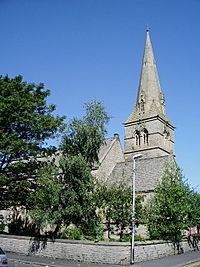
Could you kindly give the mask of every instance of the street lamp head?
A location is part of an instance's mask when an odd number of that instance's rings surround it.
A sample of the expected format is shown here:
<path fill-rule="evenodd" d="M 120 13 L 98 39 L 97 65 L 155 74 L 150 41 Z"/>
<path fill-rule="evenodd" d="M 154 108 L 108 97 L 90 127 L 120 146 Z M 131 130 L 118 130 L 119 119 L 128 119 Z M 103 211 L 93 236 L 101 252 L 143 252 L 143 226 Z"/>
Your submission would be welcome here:
<path fill-rule="evenodd" d="M 133 159 L 140 158 L 144 155 L 141 154 L 137 154 L 133 156 Z"/>

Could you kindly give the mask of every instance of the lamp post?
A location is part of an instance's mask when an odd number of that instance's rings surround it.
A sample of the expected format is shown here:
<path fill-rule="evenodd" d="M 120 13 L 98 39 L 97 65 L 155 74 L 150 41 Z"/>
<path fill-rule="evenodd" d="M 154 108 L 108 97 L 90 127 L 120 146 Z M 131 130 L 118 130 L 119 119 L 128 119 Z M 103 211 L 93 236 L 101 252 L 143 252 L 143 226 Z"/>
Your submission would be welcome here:
<path fill-rule="evenodd" d="M 134 256 L 135 240 L 135 185 L 136 169 L 136 159 L 141 158 L 142 156 L 141 154 L 137 154 L 133 156 L 133 168 L 132 185 L 132 230 L 131 247 L 131 264 L 134 264 Z"/>

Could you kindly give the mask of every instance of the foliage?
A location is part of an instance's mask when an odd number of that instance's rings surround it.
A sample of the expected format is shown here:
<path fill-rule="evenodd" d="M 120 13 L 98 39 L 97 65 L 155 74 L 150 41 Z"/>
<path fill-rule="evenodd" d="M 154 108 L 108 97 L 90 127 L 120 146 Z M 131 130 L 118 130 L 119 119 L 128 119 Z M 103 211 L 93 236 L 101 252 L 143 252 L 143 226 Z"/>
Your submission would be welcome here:
<path fill-rule="evenodd" d="M 33 223 L 27 215 L 27 210 L 22 207 L 14 207 L 10 209 L 9 210 L 9 216 L 7 217 L 7 221 L 6 223 L 8 227 L 8 233 L 10 234 L 17 235 L 30 236 L 34 236 L 38 233 L 36 225 Z"/>
<path fill-rule="evenodd" d="M 57 177 L 58 169 L 54 166 L 49 166 L 39 171 L 38 177 L 39 176 L 37 180 L 37 190 L 32 192 L 30 198 L 30 202 L 34 204 L 32 208 L 29 212 L 29 214 L 34 221 L 38 226 L 39 228 L 43 228 L 44 227 L 49 223 L 51 224 L 56 222 L 54 221 L 60 221 L 62 214 L 62 208 L 59 203 L 59 198 L 63 196 L 61 196 L 62 185 Z"/>
<path fill-rule="evenodd" d="M 140 235 L 137 235 L 136 233 L 135 237 L 135 241 L 145 241 L 145 238 Z"/>
<path fill-rule="evenodd" d="M 61 167 L 63 174 L 62 184 L 64 183 L 65 187 L 63 191 L 64 199 L 67 200 L 67 205 L 65 209 L 65 213 L 64 220 L 65 224 L 68 223 L 72 223 L 76 225 L 88 224 L 91 219 L 94 219 L 95 215 L 95 208 L 93 204 L 93 196 L 92 191 L 93 193 L 94 183 L 93 176 L 91 175 L 91 171 L 86 162 L 84 158 L 80 155 L 76 156 L 72 156 L 61 160 Z"/>
<path fill-rule="evenodd" d="M 108 232 L 108 238 L 111 239 L 111 233 L 116 231 L 119 235 L 121 241 L 126 239 L 127 234 L 127 230 L 129 235 L 132 222 L 131 224 L 132 218 L 132 192 L 131 188 L 126 185 L 125 183 L 121 182 L 122 183 L 114 184 L 109 186 L 104 184 L 102 185 L 97 185 L 97 206 L 101 209 L 102 213 L 103 220 L 105 220 L 106 229 Z M 141 198 L 139 195 L 136 199 L 136 213 L 140 216 L 142 207 L 141 204 Z M 130 240 L 130 235 L 129 238 Z"/>
<path fill-rule="evenodd" d="M 62 172 L 59 176 L 57 167 L 48 167 L 40 174 L 40 178 L 38 180 L 38 188 L 31 196 L 31 200 L 34 204 L 34 208 L 30 212 L 30 214 L 36 224 L 42 228 L 48 225 L 48 224 L 57 226 L 57 232 L 59 230 L 62 224 L 67 226 L 72 223 L 77 226 L 87 223 L 91 219 L 95 217 L 95 211 L 92 202 L 93 178 L 89 169 L 83 157 L 81 155 L 72 157 L 70 157 L 61 160 L 59 168 Z"/>
<path fill-rule="evenodd" d="M 83 235 L 82 229 L 80 227 L 70 228 L 69 227 L 63 230 L 62 231 L 60 237 L 62 239 L 78 240 L 83 240 L 85 239 Z"/>
<path fill-rule="evenodd" d="M 101 102 L 95 101 L 86 104 L 85 109 L 86 115 L 81 119 L 77 119 L 75 118 L 69 123 L 61 145 L 61 149 L 66 156 L 70 155 L 71 156 L 75 156 L 81 154 L 86 161 L 90 168 L 92 167 L 95 162 L 98 162 L 98 153 L 101 146 L 105 142 L 106 127 L 105 127 L 108 122 L 110 118 L 103 106 Z"/>
<path fill-rule="evenodd" d="M 147 210 L 147 222 L 149 230 L 150 236 L 153 239 L 159 239 L 170 240 L 174 242 L 179 242 L 182 238 L 183 229 L 187 228 L 189 224 L 188 216 L 188 212 L 190 209 L 190 202 L 191 192 L 188 185 L 184 182 L 182 174 L 180 170 L 174 161 L 170 161 L 167 165 L 164 174 L 160 183 L 155 190 L 155 194 Z"/>
<path fill-rule="evenodd" d="M 85 239 L 93 241 L 98 241 L 103 240 L 104 227 L 100 216 L 96 215 L 97 214 L 95 213 L 95 217 L 93 213 L 93 216 L 90 220 L 90 217 L 87 223 L 82 225 L 81 228 L 84 234 Z M 96 212 L 96 206 L 92 206 L 95 207 L 95 212 Z"/>
<path fill-rule="evenodd" d="M 190 199 L 190 209 L 188 211 L 189 226 L 193 227 L 196 226 L 199 232 L 200 226 L 200 194 L 194 191 L 194 190 L 191 192 Z"/>
<path fill-rule="evenodd" d="M 5 228 L 5 224 L 1 223 L 0 224 L 0 233 L 3 233 Z"/>
<path fill-rule="evenodd" d="M 60 236 L 61 239 L 80 240 L 85 240 L 98 241 L 103 239 L 103 226 L 101 222 L 99 220 L 98 222 L 93 220 L 91 220 L 90 223 L 89 227 L 86 227 L 86 229 L 84 229 L 84 225 L 82 226 L 70 226 L 66 228 L 62 229 Z"/>
<path fill-rule="evenodd" d="M 102 232 L 99 226 L 99 219 L 96 213 L 96 208 L 94 200 L 94 179 L 91 172 L 92 163 L 97 160 L 98 153 L 100 146 L 104 141 L 106 132 L 105 125 L 108 121 L 108 116 L 101 103 L 94 101 L 86 105 L 86 115 L 82 120 L 74 119 L 68 124 L 60 149 L 62 154 L 59 162 L 58 167 L 49 167 L 40 173 L 40 177 L 38 180 L 38 190 L 32 193 L 31 200 L 35 204 L 30 213 L 34 221 L 41 227 L 43 227 L 49 224 L 56 227 L 54 232 L 55 236 L 63 224 L 66 227 L 72 224 L 82 231 L 83 235 L 91 235 L 96 238 L 100 238 Z"/>
<path fill-rule="evenodd" d="M 7 76 L 0 76 L 0 196 L 1 208 L 5 209 L 12 206 L 22 205 L 26 206 L 27 197 L 34 186 L 34 179 L 41 162 L 35 159 L 37 156 L 49 152 L 48 148 L 44 149 L 45 143 L 47 139 L 55 137 L 62 127 L 64 117 L 54 116 L 55 105 L 48 105 L 46 100 L 50 93 L 49 90 L 45 90 L 43 84 L 37 85 L 33 83 L 28 83 L 24 81 L 22 76 L 18 76 L 12 79 Z"/>

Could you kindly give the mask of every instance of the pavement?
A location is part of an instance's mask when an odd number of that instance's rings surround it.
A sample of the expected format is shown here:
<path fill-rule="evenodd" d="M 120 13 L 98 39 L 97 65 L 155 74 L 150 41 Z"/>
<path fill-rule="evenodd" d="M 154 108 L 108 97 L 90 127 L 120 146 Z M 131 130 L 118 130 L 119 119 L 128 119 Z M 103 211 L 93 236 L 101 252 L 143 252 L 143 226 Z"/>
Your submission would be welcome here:
<path fill-rule="evenodd" d="M 6 253 L 9 262 L 19 262 L 23 263 L 28 264 L 39 266 L 52 267 L 107 267 L 105 266 L 114 267 L 120 267 L 123 265 L 115 265 L 88 263 L 78 262 L 70 260 L 64 259 L 59 259 L 46 257 L 30 256 L 15 253 L 7 252 Z"/>
<path fill-rule="evenodd" d="M 107 266 L 112 267 L 118 267 L 122 265 L 99 264 L 91 263 L 84 263 L 71 261 L 64 259 L 57 259 L 44 257 L 30 256 L 12 253 L 6 252 L 8 253 L 6 253 L 10 261 L 14 262 L 18 261 L 19 262 L 26 263 L 39 266 L 58 267 L 103 267 Z M 135 263 L 135 264 L 130 266 L 139 267 L 181 267 L 186 266 L 184 267 L 200 266 L 200 251 L 192 251 L 194 252 L 189 252 L 178 255 L 175 255 L 162 258 L 155 260 L 148 261 L 139 263 Z"/>
<path fill-rule="evenodd" d="M 169 256 L 162 258 L 154 260 L 138 263 L 135 264 L 134 267 L 184 267 L 182 266 L 188 267 L 192 265 L 194 266 L 198 263 L 200 264 L 200 251 L 193 251 L 191 252 L 187 252 L 182 254 Z M 195 265 L 193 265 L 194 263 Z"/>

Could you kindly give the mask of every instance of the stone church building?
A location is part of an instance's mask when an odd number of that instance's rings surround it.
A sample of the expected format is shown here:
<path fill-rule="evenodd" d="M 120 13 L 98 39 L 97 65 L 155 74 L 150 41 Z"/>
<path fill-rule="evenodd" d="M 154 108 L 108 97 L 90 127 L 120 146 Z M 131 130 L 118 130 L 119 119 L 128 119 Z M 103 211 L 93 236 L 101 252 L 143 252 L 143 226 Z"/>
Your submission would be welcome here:
<path fill-rule="evenodd" d="M 136 160 L 136 192 L 145 194 L 153 192 L 157 183 L 161 179 L 166 162 L 170 155 L 174 155 L 174 127 L 167 116 L 165 108 L 165 98 L 160 86 L 159 78 L 150 38 L 149 31 L 147 31 L 141 73 L 138 90 L 136 103 L 134 109 L 127 119 L 124 124 L 124 149 L 122 149 L 118 135 L 115 133 L 113 138 L 106 140 L 105 144 L 101 147 L 99 154 L 99 163 L 92 172 L 97 178 L 103 182 L 109 183 L 121 181 L 131 184 L 133 173 L 133 157 L 138 154 L 142 154 L 142 157 Z"/>

